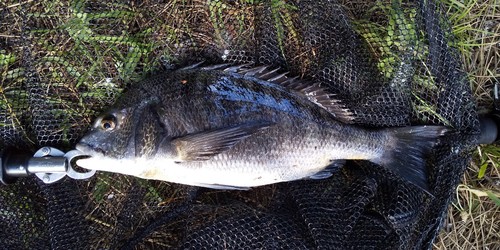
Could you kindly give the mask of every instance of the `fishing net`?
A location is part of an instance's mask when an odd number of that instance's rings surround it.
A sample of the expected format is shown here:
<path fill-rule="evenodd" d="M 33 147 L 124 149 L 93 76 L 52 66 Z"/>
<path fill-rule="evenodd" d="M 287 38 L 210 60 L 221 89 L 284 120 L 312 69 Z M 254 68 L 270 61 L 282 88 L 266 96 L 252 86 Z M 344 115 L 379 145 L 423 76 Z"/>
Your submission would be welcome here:
<path fill-rule="evenodd" d="M 455 189 L 470 159 L 478 130 L 478 124 L 474 101 L 441 6 L 430 0 L 417 1 L 297 1 L 273 0 L 149 1 L 6 1 L 0 2 L 0 149 L 19 150 L 32 153 L 44 145 L 69 151 L 88 129 L 93 118 L 117 99 L 123 91 L 151 75 L 202 61 L 207 65 L 227 62 L 238 64 L 268 65 L 327 87 L 356 115 L 356 123 L 367 128 L 430 124 L 440 124 L 453 128 L 454 132 L 446 135 L 428 158 L 430 196 L 381 167 L 364 161 L 350 161 L 330 178 L 322 180 L 304 180 L 258 187 L 248 191 L 228 191 L 199 188 L 157 181 L 148 181 L 117 174 L 99 173 L 87 180 L 64 179 L 49 186 L 34 177 L 20 178 L 13 184 L 0 186 L 0 247 L 6 249 L 153 249 L 176 248 L 205 249 L 306 248 L 357 249 L 429 249 L 441 226 Z"/>

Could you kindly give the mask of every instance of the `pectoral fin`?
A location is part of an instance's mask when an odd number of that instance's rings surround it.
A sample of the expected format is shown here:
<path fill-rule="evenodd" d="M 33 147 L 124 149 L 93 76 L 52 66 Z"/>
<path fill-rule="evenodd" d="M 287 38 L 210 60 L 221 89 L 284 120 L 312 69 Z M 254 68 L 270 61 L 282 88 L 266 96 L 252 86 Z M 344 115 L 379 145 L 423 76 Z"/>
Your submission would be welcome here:
<path fill-rule="evenodd" d="M 176 146 L 179 158 L 183 161 L 201 161 L 210 159 L 212 157 L 229 149 L 242 140 L 262 130 L 272 126 L 272 123 L 268 122 L 257 122 L 255 123 L 248 123 L 230 127 L 207 131 L 189 135 L 174 139 L 172 143 Z"/>

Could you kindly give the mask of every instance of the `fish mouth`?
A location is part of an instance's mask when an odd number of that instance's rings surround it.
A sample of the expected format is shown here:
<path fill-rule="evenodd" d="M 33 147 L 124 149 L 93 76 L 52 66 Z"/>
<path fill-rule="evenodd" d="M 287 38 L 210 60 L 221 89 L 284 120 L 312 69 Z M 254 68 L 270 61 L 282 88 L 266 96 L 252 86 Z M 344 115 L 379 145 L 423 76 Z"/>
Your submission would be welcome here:
<path fill-rule="evenodd" d="M 102 149 L 83 142 L 79 142 L 75 147 L 78 151 L 82 152 L 84 155 L 88 155 L 92 157 L 98 156 L 102 157 L 106 155 L 106 152 Z"/>

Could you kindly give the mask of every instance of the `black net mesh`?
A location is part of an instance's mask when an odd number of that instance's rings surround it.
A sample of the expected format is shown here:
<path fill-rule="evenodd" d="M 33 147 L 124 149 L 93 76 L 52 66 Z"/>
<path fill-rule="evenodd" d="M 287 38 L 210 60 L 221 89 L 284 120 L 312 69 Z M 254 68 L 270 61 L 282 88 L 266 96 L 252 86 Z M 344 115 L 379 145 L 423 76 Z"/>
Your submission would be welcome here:
<path fill-rule="evenodd" d="M 403 126 L 413 124 L 439 124 L 451 127 L 457 132 L 446 136 L 428 159 L 431 197 L 380 167 L 366 162 L 350 162 L 330 178 L 323 180 L 298 181 L 265 186 L 246 191 L 225 191 L 204 189 L 156 181 L 147 181 L 116 174 L 100 173 L 86 181 L 65 180 L 48 186 L 32 177 L 0 188 L 0 248 L 11 249 L 106 249 L 110 248 L 143 249 L 186 248 L 196 249 L 315 248 L 348 249 L 414 249 L 431 248 L 455 189 L 470 159 L 478 128 L 474 102 L 441 7 L 433 1 L 286 1 L 282 0 L 140 1 L 6 1 L 0 2 L 0 149 L 14 148 L 33 151 L 45 145 L 69 150 L 85 132 L 94 117 L 113 102 L 126 87 L 159 71 L 181 67 L 195 62 L 270 65 L 329 87 L 357 116 L 357 123 L 367 127 Z"/>

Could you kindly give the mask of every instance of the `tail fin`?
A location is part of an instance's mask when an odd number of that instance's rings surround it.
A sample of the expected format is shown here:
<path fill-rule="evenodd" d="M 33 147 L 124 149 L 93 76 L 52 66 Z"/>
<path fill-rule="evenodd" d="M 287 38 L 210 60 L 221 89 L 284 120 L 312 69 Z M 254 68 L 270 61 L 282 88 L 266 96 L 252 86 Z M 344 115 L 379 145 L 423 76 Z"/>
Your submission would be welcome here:
<path fill-rule="evenodd" d="M 381 157 L 371 160 L 374 162 L 386 167 L 406 180 L 412 183 L 427 192 L 428 192 L 427 173 L 426 162 L 425 158 L 437 141 L 439 137 L 445 134 L 449 130 L 445 127 L 441 126 L 413 126 L 409 127 L 395 128 L 385 129 L 390 134 L 392 139 L 388 143 L 388 149 L 383 153 Z"/>

